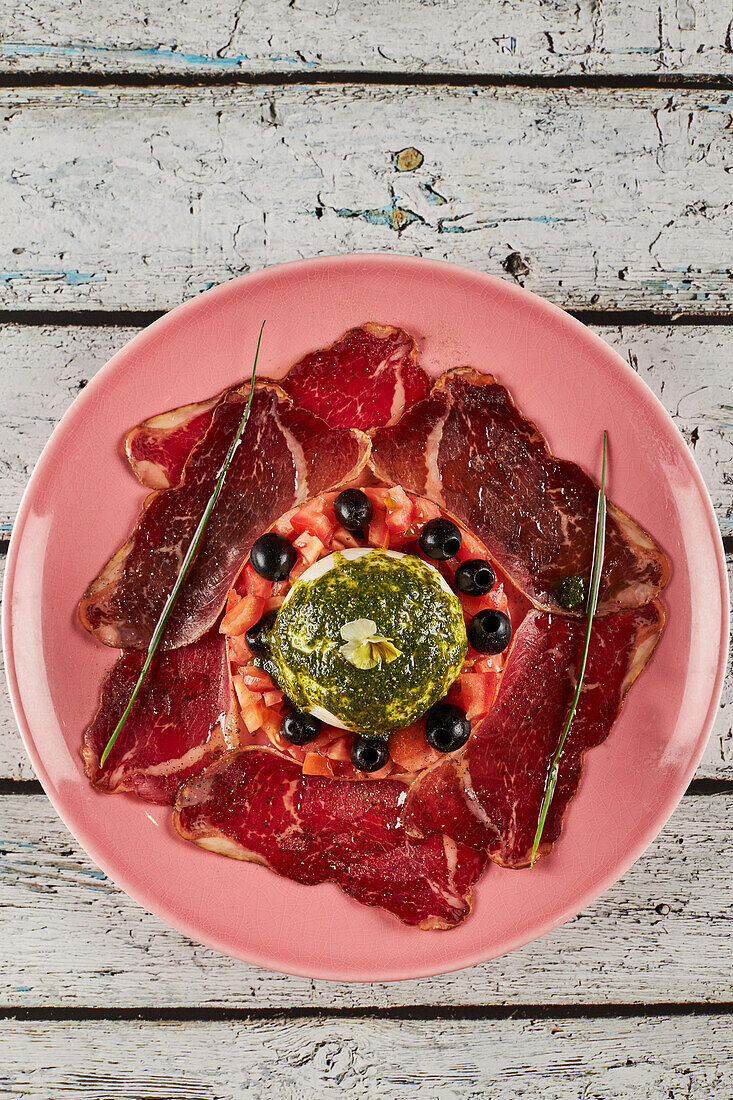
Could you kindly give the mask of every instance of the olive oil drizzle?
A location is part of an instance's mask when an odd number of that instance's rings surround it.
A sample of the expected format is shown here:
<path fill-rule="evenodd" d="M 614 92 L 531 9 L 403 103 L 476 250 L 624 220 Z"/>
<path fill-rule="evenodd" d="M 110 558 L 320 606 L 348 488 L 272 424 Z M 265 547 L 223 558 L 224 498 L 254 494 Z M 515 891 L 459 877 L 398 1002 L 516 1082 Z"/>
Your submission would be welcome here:
<path fill-rule="evenodd" d="M 598 601 L 604 554 L 606 521 L 606 499 L 605 494 L 607 443 L 607 431 L 604 430 L 602 449 L 602 469 L 595 524 L 594 545 L 584 645 L 577 677 L 575 691 L 553 760 L 547 776 L 543 801 L 533 842 L 530 860 L 530 867 L 534 864 L 541 841 L 542 834 L 557 782 L 562 751 L 577 708 L 583 684 L 589 650 L 593 622 Z"/>
<path fill-rule="evenodd" d="M 248 399 L 240 422 L 218 474 L 216 482 L 187 550 L 175 582 L 159 618 L 148 647 L 145 661 L 125 709 L 106 745 L 100 759 L 99 768 L 103 767 L 115 743 L 127 720 L 137 698 L 163 636 L 168 621 L 192 564 L 211 514 L 221 492 L 228 469 L 239 444 L 250 413 L 255 387 L 256 370 L 265 321 L 263 320 L 258 337 L 252 372 Z"/>

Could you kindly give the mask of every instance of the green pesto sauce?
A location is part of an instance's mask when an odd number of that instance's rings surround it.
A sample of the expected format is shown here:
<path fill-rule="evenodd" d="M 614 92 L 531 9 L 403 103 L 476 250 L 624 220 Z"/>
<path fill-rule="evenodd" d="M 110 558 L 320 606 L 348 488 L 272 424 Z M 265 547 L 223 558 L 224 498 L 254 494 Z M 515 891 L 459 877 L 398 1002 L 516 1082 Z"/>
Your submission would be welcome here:
<path fill-rule="evenodd" d="M 322 705 L 354 731 L 382 735 L 410 724 L 443 696 L 459 673 L 467 652 L 467 635 L 459 598 L 443 589 L 434 570 L 416 557 L 393 558 L 376 550 L 352 561 L 337 553 L 333 569 L 311 581 L 296 581 L 289 599 L 279 611 L 269 635 L 271 661 L 267 662 L 280 686 L 299 708 Z M 356 668 L 341 652 L 341 626 L 358 619 L 372 619 L 380 635 L 392 641 L 401 655 L 372 669 Z"/>
<path fill-rule="evenodd" d="M 584 578 L 578 574 L 566 576 L 557 586 L 557 593 L 558 601 L 563 608 L 570 610 L 580 606 L 585 602 L 586 594 L 586 586 Z"/>

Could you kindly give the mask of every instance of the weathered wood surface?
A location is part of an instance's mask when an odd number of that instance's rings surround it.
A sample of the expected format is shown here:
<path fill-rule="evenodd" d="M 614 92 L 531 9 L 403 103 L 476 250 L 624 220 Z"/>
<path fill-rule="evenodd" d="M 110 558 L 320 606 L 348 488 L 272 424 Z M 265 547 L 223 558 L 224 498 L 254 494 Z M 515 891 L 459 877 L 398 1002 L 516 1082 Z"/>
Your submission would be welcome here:
<path fill-rule="evenodd" d="M 463 261 L 499 274 L 508 272 L 529 288 L 566 307 L 689 310 L 703 314 L 730 309 L 733 300 L 731 190 L 733 91 L 345 86 L 183 88 L 47 87 L 4 90 L 0 96 L 0 199 L 5 230 L 0 247 L 0 309 L 164 309 L 232 275 L 279 261 L 323 253 L 388 250 Z M 414 146 L 424 159 L 413 171 L 401 171 L 396 152 Z"/>
<path fill-rule="evenodd" d="M 733 794 L 687 795 L 658 839 L 617 884 L 570 923 L 507 957 L 448 976 L 400 983 L 344 984 L 285 977 L 237 962 L 191 942 L 146 913 L 103 877 L 64 828 L 44 796 L 5 796 L 0 802 L 3 823 L 0 899 L 3 915 L 3 950 L 0 965 L 0 1006 L 136 1007 L 310 1007 L 322 1009 L 416 1005 L 498 1005 L 729 1002 L 733 954 L 733 903 L 726 887 L 730 872 L 730 824 Z"/>
<path fill-rule="evenodd" d="M 351 1097 L 355 1100 L 455 1100 L 488 1096 L 500 1100 L 530 1097 L 540 1100 L 691 1100 L 732 1095 L 733 1075 L 729 1053 L 733 1035 L 733 1019 L 706 1015 L 686 1017 L 591 1019 L 413 1020 L 322 1018 L 198 1022 L 78 1021 L 65 1022 L 3 1021 L 0 1036 L 7 1052 L 0 1075 L 2 1094 L 49 1100 L 73 1098 L 131 1100 L 265 1100 L 276 1097 L 303 1100 Z"/>
<path fill-rule="evenodd" d="M 0 325 L 0 498 L 0 524 L 9 532 L 22 490 L 52 428 L 84 384 L 109 357 L 139 330 L 131 328 L 77 327 L 58 328 Z M 729 381 L 733 350 L 733 327 L 639 326 L 623 328 L 596 327 L 596 331 L 626 357 L 668 408 L 693 451 L 709 487 L 723 533 L 733 534 L 733 488 L 729 474 L 733 460 L 733 419 Z M 729 677 L 723 702 L 699 776 L 733 776 L 733 677 Z M 0 778 L 32 778 L 32 770 L 20 743 L 5 692 L 0 692 Z"/>
<path fill-rule="evenodd" d="M 527 0 L 430 0 L 295 0 L 213 0 L 202 7 L 179 1 L 150 5 L 141 0 L 101 0 L 92 6 L 49 0 L 23 5 L 4 0 L 0 68 L 11 72 L 188 73 L 218 76 L 237 73 L 378 72 L 557 75 L 598 74 L 730 74 L 733 70 L 731 51 L 731 9 L 726 0 L 635 0 L 632 19 L 626 0 L 579 0 L 574 4 Z"/>

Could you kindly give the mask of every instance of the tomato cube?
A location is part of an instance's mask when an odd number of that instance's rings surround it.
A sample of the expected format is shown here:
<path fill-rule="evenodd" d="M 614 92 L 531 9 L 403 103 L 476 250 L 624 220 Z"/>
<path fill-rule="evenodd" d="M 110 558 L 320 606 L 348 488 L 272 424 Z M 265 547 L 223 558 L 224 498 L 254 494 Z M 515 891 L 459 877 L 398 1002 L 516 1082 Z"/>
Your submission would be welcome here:
<path fill-rule="evenodd" d="M 294 530 L 298 532 L 309 532 L 317 536 L 324 543 L 329 541 L 336 527 L 336 522 L 332 513 L 328 515 L 326 502 L 322 498 L 318 497 L 309 502 L 292 515 L 290 522 Z"/>
<path fill-rule="evenodd" d="M 265 609 L 266 601 L 262 597 L 254 596 L 245 596 L 229 609 L 229 606 L 220 626 L 220 632 L 231 635 L 243 634 L 261 618 Z"/>
<path fill-rule="evenodd" d="M 386 521 L 386 517 L 384 512 L 375 510 L 372 520 L 369 526 L 368 537 L 368 541 L 372 547 L 385 549 L 389 547 L 390 537 L 390 533 Z"/>
<path fill-rule="evenodd" d="M 252 665 L 245 665 L 239 669 L 244 685 L 250 690 L 255 692 L 272 691 L 275 687 L 271 678 L 267 672 Z"/>
<path fill-rule="evenodd" d="M 386 517 L 386 523 L 390 532 L 403 533 L 410 526 L 414 512 L 414 506 L 411 499 L 399 485 L 390 489 L 388 495 L 385 499 Z"/>
<path fill-rule="evenodd" d="M 248 663 L 251 659 L 252 655 L 250 650 L 246 643 L 244 634 L 232 635 L 227 637 L 227 650 L 229 661 L 235 664 L 244 665 Z"/>
<path fill-rule="evenodd" d="M 255 570 L 250 561 L 247 561 L 240 576 L 240 582 L 237 586 L 249 595 L 264 597 L 268 597 L 272 591 L 272 582 L 260 576 Z"/>
<path fill-rule="evenodd" d="M 460 678 L 463 705 L 469 720 L 485 716 L 489 711 L 493 703 L 498 685 L 498 676 L 492 673 L 463 673 Z"/>

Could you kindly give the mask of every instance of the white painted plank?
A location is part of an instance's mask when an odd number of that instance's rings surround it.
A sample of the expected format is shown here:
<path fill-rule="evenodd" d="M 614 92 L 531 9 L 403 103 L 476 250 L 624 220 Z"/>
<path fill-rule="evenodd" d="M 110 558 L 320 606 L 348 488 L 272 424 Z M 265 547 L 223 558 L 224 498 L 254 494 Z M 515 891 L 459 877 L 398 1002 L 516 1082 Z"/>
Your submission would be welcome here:
<path fill-rule="evenodd" d="M 27 478 L 52 428 L 81 387 L 110 356 L 139 330 L 135 329 L 76 326 L 64 328 L 0 325 L 0 526 L 9 530 Z M 733 357 L 733 327 L 639 326 L 624 328 L 596 327 L 596 331 L 634 365 L 638 372 L 664 402 L 692 448 L 711 492 L 723 533 L 733 534 L 733 488 L 729 474 L 733 460 L 733 419 L 728 378 Z M 729 675 L 722 706 L 698 776 L 733 776 L 733 675 Z M 32 778 L 33 773 L 23 751 L 5 692 L 0 690 L 0 778 Z"/>
<path fill-rule="evenodd" d="M 171 1100 L 174 1096 L 195 1100 L 336 1100 L 347 1095 L 355 1100 L 455 1100 L 490 1096 L 496 1100 L 602 1100 L 662 1100 L 718 1100 L 731 1094 L 733 1075 L 729 1053 L 733 1035 L 732 1017 L 701 1016 L 601 1019 L 401 1020 L 329 1017 L 276 1021 L 267 1020 L 190 1022 L 95 1021 L 33 1022 L 6 1020 L 0 1026 L 0 1040 L 8 1051 L 0 1075 L 0 1092 L 33 1100 Z"/>
<path fill-rule="evenodd" d="M 104 878 L 66 831 L 43 796 L 5 796 L 0 801 L 3 829 L 0 894 L 3 917 L 3 950 L 0 963 L 0 1004 L 5 1006 L 132 1007 L 328 1008 L 421 1005 L 495 1005 L 720 1002 L 729 1001 L 733 942 L 729 932 L 733 908 L 728 884 L 730 864 L 730 818 L 733 795 L 686 796 L 662 834 L 624 878 L 570 923 L 507 957 L 448 976 L 400 983 L 343 984 L 286 977 L 237 962 L 191 942 L 147 914 Z"/>
<path fill-rule="evenodd" d="M 725 0 L 637 0 L 631 7 L 623 0 L 580 0 L 572 4 L 527 0 L 433 0 L 301 0 L 213 0 L 202 7 L 177 0 L 151 6 L 142 0 L 100 0 L 93 6 L 48 0 L 24 6 L 7 0 L 0 54 L 0 67 L 12 72 L 181 73 L 209 74 L 347 71 L 516 74 L 726 74 L 733 70 L 730 48 L 731 9 Z"/>
<path fill-rule="evenodd" d="M 507 270 L 540 294 L 570 308 L 650 308 L 712 312 L 732 308 L 731 119 L 733 96 L 729 91 L 598 90 L 293 85 L 284 87 L 180 88 L 49 87 L 6 90 L 0 94 L 0 203 L 7 232 L 0 246 L 0 309 L 166 308 L 232 275 L 275 262 L 323 253 L 386 250 L 462 261 L 502 275 Z M 414 171 L 399 171 L 394 152 L 414 146 L 425 159 Z"/>

